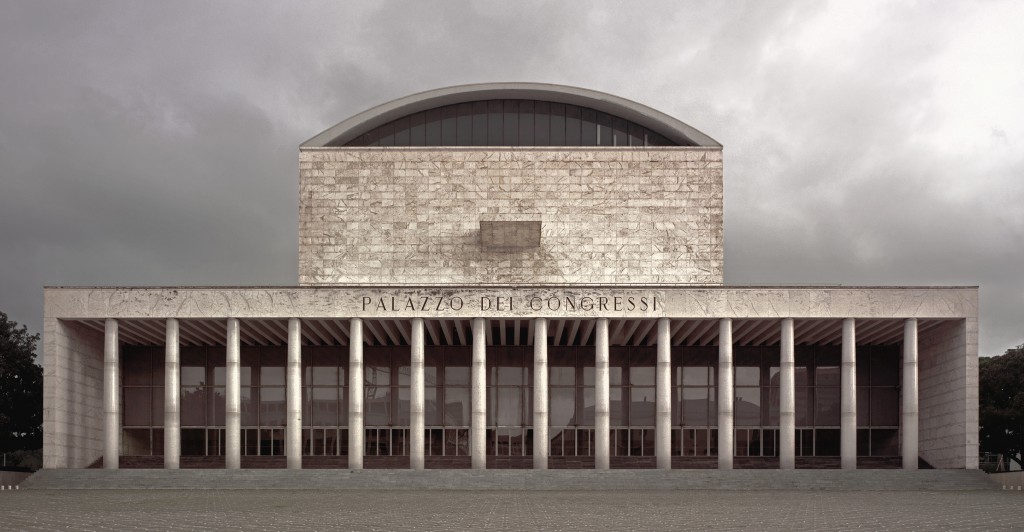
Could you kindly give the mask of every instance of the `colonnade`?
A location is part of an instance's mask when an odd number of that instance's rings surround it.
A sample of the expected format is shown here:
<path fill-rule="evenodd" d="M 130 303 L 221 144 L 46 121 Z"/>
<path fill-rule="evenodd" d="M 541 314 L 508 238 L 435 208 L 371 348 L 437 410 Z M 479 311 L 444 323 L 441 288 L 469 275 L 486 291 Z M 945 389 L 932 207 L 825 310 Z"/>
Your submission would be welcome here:
<path fill-rule="evenodd" d="M 795 468 L 796 431 L 794 319 L 780 319 L 780 392 L 779 461 L 781 470 Z M 904 469 L 917 469 L 918 448 L 918 320 L 909 318 L 904 323 L 901 443 Z M 118 468 L 121 431 L 118 320 L 106 319 L 104 339 L 104 468 Z M 848 317 L 842 325 L 840 460 L 842 469 L 856 469 L 856 320 Z M 300 469 L 302 460 L 301 357 L 301 320 L 292 317 L 288 322 L 285 451 L 288 469 Z M 164 450 L 165 469 L 180 467 L 180 356 L 179 321 L 166 319 Z M 658 469 L 671 469 L 671 348 L 670 319 L 660 318 L 657 331 L 655 456 Z M 348 462 L 350 470 L 363 468 L 364 426 L 363 321 L 357 317 L 350 321 L 349 360 Z M 595 327 L 595 469 L 610 468 L 610 416 L 609 319 L 597 317 Z M 228 470 L 241 468 L 240 340 L 239 319 L 227 319 L 226 348 L 225 463 Z M 475 318 L 472 323 L 473 351 L 471 377 L 471 467 L 477 470 L 486 468 L 486 318 Z M 534 318 L 534 436 L 533 465 L 536 470 L 548 468 L 548 405 L 547 318 Z M 424 374 L 424 319 L 412 319 L 411 345 L 410 428 L 410 468 L 420 470 L 424 468 L 425 387 Z M 732 449 L 734 405 L 732 318 L 719 320 L 718 438 L 719 449 Z M 734 452 L 718 452 L 718 469 L 732 469 Z"/>

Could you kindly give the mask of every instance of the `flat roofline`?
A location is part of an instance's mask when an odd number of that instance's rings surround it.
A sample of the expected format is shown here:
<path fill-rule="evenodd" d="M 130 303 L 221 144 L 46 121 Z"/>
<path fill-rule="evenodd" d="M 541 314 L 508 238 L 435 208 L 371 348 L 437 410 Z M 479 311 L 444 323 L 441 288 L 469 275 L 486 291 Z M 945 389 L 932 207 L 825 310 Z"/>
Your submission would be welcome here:
<path fill-rule="evenodd" d="M 85 286 L 45 285 L 43 289 L 101 289 L 112 290 L 135 289 L 184 289 L 188 290 L 205 289 L 294 289 L 308 290 L 365 288 L 442 289 L 513 288 L 607 288 L 694 289 L 910 289 L 923 290 L 978 289 L 980 285 L 859 285 L 825 284 L 810 285 L 796 284 L 776 284 L 772 285 L 750 284 L 607 284 L 554 284 L 510 284 L 506 283 L 459 285 L 453 284 L 438 285 L 393 283 L 389 284 L 367 283 L 368 284 L 322 285 L 185 285 L 179 286 L 157 285 Z"/>

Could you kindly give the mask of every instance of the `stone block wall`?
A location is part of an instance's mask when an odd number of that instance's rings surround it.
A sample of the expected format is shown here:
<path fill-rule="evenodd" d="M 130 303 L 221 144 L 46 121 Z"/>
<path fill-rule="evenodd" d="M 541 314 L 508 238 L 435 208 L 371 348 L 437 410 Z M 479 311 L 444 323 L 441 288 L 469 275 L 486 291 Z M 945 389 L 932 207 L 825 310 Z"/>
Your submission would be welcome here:
<path fill-rule="evenodd" d="M 673 283 L 722 284 L 723 271 L 722 216 L 723 169 L 721 148 L 589 148 L 585 150 L 558 148 L 307 148 L 300 151 L 299 284 L 308 285 L 376 283 L 391 284 L 588 283 L 592 284 Z M 480 220 L 541 221 L 541 247 L 515 250 L 487 250 L 480 243 Z"/>
<path fill-rule="evenodd" d="M 43 468 L 85 468 L 103 453 L 103 333 L 47 316 L 44 322 L 43 346 L 44 350 L 44 400 L 43 423 L 44 435 Z"/>
<path fill-rule="evenodd" d="M 937 468 L 957 468 L 978 469 L 978 380 L 977 317 L 960 320 L 951 321 L 919 334 L 919 448 L 921 457 Z"/>

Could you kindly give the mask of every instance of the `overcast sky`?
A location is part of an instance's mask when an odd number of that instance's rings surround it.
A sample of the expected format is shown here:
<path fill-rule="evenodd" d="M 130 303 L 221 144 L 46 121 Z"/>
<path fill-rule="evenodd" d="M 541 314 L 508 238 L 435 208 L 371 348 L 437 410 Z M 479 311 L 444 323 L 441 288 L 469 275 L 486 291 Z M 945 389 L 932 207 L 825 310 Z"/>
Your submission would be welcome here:
<path fill-rule="evenodd" d="M 472 82 L 521 81 L 562 83 L 612 93 L 664 111 L 710 135 L 725 146 L 725 254 L 727 284 L 981 285 L 980 353 L 989 356 L 1024 342 L 1024 2 L 817 2 L 446 2 L 286 3 L 276 2 L 45 2 L 0 0 L 0 309 L 35 332 L 41 331 L 43 285 L 288 285 L 297 283 L 297 145 L 367 107 L 422 90 Z"/>

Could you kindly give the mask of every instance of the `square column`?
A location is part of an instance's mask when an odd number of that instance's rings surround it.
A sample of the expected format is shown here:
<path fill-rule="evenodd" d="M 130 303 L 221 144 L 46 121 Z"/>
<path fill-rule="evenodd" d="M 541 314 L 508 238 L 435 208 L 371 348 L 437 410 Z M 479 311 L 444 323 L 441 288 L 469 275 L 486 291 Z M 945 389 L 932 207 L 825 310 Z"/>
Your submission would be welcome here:
<path fill-rule="evenodd" d="M 901 444 L 902 464 L 903 469 L 913 470 L 918 469 L 919 443 L 919 408 L 918 385 L 918 323 L 916 319 L 907 319 L 904 328 L 903 353 L 902 404 Z"/>
<path fill-rule="evenodd" d="M 656 385 L 656 413 L 655 446 L 657 469 L 671 469 L 671 370 L 670 353 L 671 349 L 670 320 L 662 317 L 658 322 L 657 346 Z"/>
<path fill-rule="evenodd" d="M 425 355 L 424 322 L 422 318 L 414 318 L 412 322 L 411 339 L 411 371 L 410 394 L 410 467 L 414 470 L 422 470 L 426 467 L 424 453 L 425 447 L 425 378 L 424 359 Z"/>
<path fill-rule="evenodd" d="M 795 469 L 795 439 L 796 434 L 795 423 L 795 363 L 794 322 L 792 318 L 786 318 L 781 321 L 780 364 L 780 418 L 779 457 L 780 469 Z"/>
<path fill-rule="evenodd" d="M 486 318 L 475 318 L 472 323 L 473 353 L 471 375 L 472 412 L 471 423 L 471 465 L 473 469 L 486 469 L 486 324 Z"/>
<path fill-rule="evenodd" d="M 103 382 L 104 410 L 104 442 L 103 463 L 105 469 L 119 469 L 120 438 L 121 434 L 120 397 L 119 346 L 119 332 L 117 319 L 106 319 L 104 331 L 104 378 Z"/>
<path fill-rule="evenodd" d="M 240 386 L 240 341 L 239 320 L 230 317 L 227 321 L 226 334 L 226 360 L 225 421 L 225 469 L 240 469 L 241 461 L 241 409 Z"/>
<path fill-rule="evenodd" d="M 610 468 L 610 381 L 609 358 L 609 321 L 605 318 L 599 318 L 596 323 L 595 336 L 595 469 L 605 470 Z"/>
<path fill-rule="evenodd" d="M 302 395 L 301 380 L 301 321 L 296 318 L 290 318 L 288 322 L 288 342 L 286 384 L 286 460 L 288 469 L 302 469 L 302 440 L 301 436 L 302 416 L 301 399 Z"/>
<path fill-rule="evenodd" d="M 718 382 L 718 469 L 732 469 L 734 452 L 734 390 L 732 328 L 732 322 L 730 318 L 722 318 L 719 324 L 719 359 Z"/>
<path fill-rule="evenodd" d="M 164 418 L 164 469 L 178 469 L 180 465 L 180 359 L 179 324 L 178 319 L 166 319 L 165 354 L 165 364 L 164 403 L 165 407 Z"/>
<path fill-rule="evenodd" d="M 348 459 L 349 469 L 363 469 L 364 441 L 364 410 L 363 406 L 364 394 L 363 387 L 365 378 L 363 367 L 363 327 L 362 320 L 354 317 L 350 322 L 349 345 L 350 356 L 349 369 L 349 396 L 348 429 L 349 433 L 348 446 Z"/>
<path fill-rule="evenodd" d="M 840 452 L 842 469 L 856 469 L 857 447 L 856 425 L 857 421 L 856 404 L 856 351 L 855 318 L 848 318 L 843 320 L 842 331 L 841 397 L 841 428 Z"/>
<path fill-rule="evenodd" d="M 547 342 L 548 321 L 544 318 L 535 318 L 534 352 L 533 435 L 533 469 L 547 469 L 549 449 L 548 381 Z"/>

